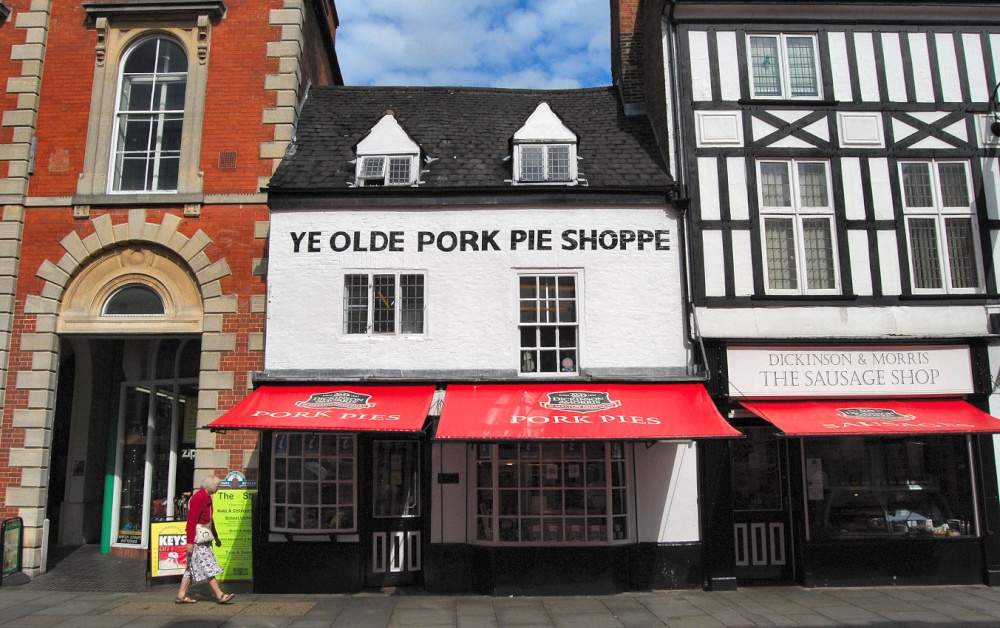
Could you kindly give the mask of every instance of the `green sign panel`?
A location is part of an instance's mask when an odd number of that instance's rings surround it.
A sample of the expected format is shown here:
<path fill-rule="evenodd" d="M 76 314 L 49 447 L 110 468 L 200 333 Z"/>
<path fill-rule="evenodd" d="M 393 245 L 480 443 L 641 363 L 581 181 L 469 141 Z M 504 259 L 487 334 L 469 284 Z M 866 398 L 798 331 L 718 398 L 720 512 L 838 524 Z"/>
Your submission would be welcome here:
<path fill-rule="evenodd" d="M 218 535 L 222 543 L 222 547 L 214 547 L 215 557 L 225 572 L 217 579 L 225 581 L 252 580 L 252 502 L 256 491 L 246 490 L 220 490 L 213 497 L 213 517 Z"/>

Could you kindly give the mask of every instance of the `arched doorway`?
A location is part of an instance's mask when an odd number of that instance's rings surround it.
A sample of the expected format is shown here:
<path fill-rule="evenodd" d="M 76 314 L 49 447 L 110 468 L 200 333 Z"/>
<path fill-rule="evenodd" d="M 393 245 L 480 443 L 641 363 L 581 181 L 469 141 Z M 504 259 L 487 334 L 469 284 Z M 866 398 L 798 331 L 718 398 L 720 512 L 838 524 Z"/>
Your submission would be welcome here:
<path fill-rule="evenodd" d="M 153 246 L 128 245 L 106 251 L 84 267 L 69 283 L 61 306 L 57 328 L 59 343 L 59 382 L 55 404 L 50 486 L 47 509 L 50 520 L 50 545 L 75 545 L 100 542 L 102 551 L 125 555 L 145 553 L 150 519 L 183 515 L 185 496 L 194 485 L 194 474 L 203 311 L 198 282 L 183 262 L 170 251 Z"/>

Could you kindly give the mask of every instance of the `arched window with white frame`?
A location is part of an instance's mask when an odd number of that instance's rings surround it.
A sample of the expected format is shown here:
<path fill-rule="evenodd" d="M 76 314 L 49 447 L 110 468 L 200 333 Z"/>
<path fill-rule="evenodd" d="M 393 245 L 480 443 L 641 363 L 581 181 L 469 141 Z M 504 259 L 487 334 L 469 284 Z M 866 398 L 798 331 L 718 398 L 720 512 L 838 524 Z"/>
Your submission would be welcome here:
<path fill-rule="evenodd" d="M 141 39 L 127 51 L 121 69 L 115 119 L 114 148 L 111 155 L 112 166 L 111 192 L 177 192 L 188 69 L 188 57 L 183 47 L 172 38 L 160 36 Z"/>

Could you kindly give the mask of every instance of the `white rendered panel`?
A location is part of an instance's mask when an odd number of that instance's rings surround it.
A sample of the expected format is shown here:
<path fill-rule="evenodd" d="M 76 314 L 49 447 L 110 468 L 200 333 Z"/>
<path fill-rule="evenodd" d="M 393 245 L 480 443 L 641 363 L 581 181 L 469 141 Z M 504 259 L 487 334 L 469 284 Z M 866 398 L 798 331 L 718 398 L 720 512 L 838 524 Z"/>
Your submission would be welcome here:
<path fill-rule="evenodd" d="M 901 294 L 901 276 L 899 262 L 899 246 L 895 231 L 878 231 L 878 238 L 879 263 L 881 271 L 882 293 L 887 296 L 893 296 Z"/>
<path fill-rule="evenodd" d="M 819 306 L 809 306 L 809 315 L 804 317 L 801 306 L 740 308 L 699 308 L 696 313 L 700 330 L 705 338 L 729 338 L 750 339 L 773 343 L 776 338 L 814 338 L 825 345 L 838 340 L 856 344 L 859 338 L 947 338 L 964 342 L 971 337 L 985 337 L 987 327 L 986 312 L 982 306 L 939 306 L 859 307 Z"/>
<path fill-rule="evenodd" d="M 891 189 L 891 175 L 888 160 L 884 158 L 869 159 L 869 177 L 873 200 L 875 220 L 890 220 L 895 219 L 895 209 Z"/>
<path fill-rule="evenodd" d="M 867 148 L 884 147 L 884 134 L 882 128 L 882 116 L 877 112 L 837 112 L 837 121 L 841 147 L 850 147 Z"/>
<path fill-rule="evenodd" d="M 701 157 L 697 159 L 698 173 L 699 196 L 701 208 L 701 215 L 703 220 L 717 220 L 721 218 L 719 191 L 718 167 L 716 158 Z"/>
<path fill-rule="evenodd" d="M 749 218 L 748 199 L 748 189 L 746 171 L 746 160 L 741 157 L 728 157 L 727 164 L 730 218 L 734 220 L 745 220 Z"/>
<path fill-rule="evenodd" d="M 846 35 L 842 32 L 830 32 L 828 36 L 830 55 L 831 70 L 834 88 L 834 99 L 841 102 L 853 102 L 853 95 L 850 76 L 850 69 L 851 65 L 848 60 L 846 44 Z"/>
<path fill-rule="evenodd" d="M 716 36 L 717 40 L 717 50 L 720 79 L 721 97 L 723 101 L 735 101 L 741 99 L 738 55 L 737 50 L 737 41 L 735 32 L 727 31 L 719 31 Z"/>
<path fill-rule="evenodd" d="M 947 33 L 936 33 L 935 38 L 938 57 L 938 68 L 941 81 L 942 97 L 945 102 L 962 102 L 962 93 L 956 53 L 954 35 Z"/>
<path fill-rule="evenodd" d="M 845 217 L 849 220 L 861 220 L 865 218 L 864 194 L 862 184 L 861 166 L 859 158 L 850 157 L 841 159 L 843 190 L 845 206 L 844 205 Z"/>
<path fill-rule="evenodd" d="M 996 158 L 986 158 L 982 160 L 983 176 L 983 187 L 985 195 L 987 216 L 992 220 L 997 220 L 1000 216 L 1000 199 L 998 199 L 998 193 L 1000 193 L 1000 170 L 997 169 L 1000 164 Z"/>
<path fill-rule="evenodd" d="M 986 84 L 986 72 L 981 40 L 979 34 L 962 34 L 962 39 L 969 84 L 969 94 L 972 102 L 988 102 L 993 87 Z"/>
<path fill-rule="evenodd" d="M 697 111 L 695 114 L 697 143 L 698 147 L 711 146 L 743 146 L 742 111 Z"/>
<path fill-rule="evenodd" d="M 914 83 L 916 92 L 915 97 L 918 102 L 934 102 L 933 85 L 932 81 L 933 77 L 927 43 L 927 36 L 923 33 L 909 33 L 909 44 Z"/>
<path fill-rule="evenodd" d="M 868 234 L 864 231 L 853 230 L 848 232 L 848 242 L 854 294 L 861 296 L 869 296 L 873 295 L 872 270 L 868 246 Z"/>
<path fill-rule="evenodd" d="M 702 237 L 705 261 L 703 265 L 706 295 L 710 297 L 719 296 L 725 296 L 725 269 L 723 247 L 722 232 L 715 230 L 703 232 Z"/>
<path fill-rule="evenodd" d="M 888 95 L 888 99 L 893 102 L 907 102 L 904 67 L 899 33 L 882 33 L 882 40 L 883 54 Z"/>
<path fill-rule="evenodd" d="M 689 31 L 689 37 L 692 98 L 695 102 L 712 100 L 712 77 L 708 45 L 707 33 L 703 31 Z"/>
<path fill-rule="evenodd" d="M 992 63 L 994 71 L 994 76 L 1000 77 L 1000 35 L 996 34 L 992 34 L 989 36 L 990 42 L 990 47 L 992 54 Z"/>
<path fill-rule="evenodd" d="M 700 539 L 699 526 L 697 455 L 697 445 L 691 441 L 658 441 L 648 447 L 643 442 L 633 445 L 633 453 L 635 460 L 635 503 L 640 504 L 636 513 L 637 539 L 639 543 L 664 543 L 696 541 Z"/>
<path fill-rule="evenodd" d="M 751 296 L 754 292 L 754 278 L 751 247 L 751 231 L 741 230 L 732 232 L 732 243 L 734 262 L 734 287 L 736 296 Z"/>
<path fill-rule="evenodd" d="M 431 515 L 431 543 L 464 543 L 473 533 L 466 534 L 473 521 L 467 507 L 467 503 L 475 504 L 475 487 L 468 486 L 468 479 L 476 479 L 474 463 L 464 442 L 443 442 L 437 441 L 432 443 L 432 478 L 438 478 L 440 473 L 458 474 L 459 482 L 450 484 L 433 483 L 431 493 L 424 506 Z"/>
<path fill-rule="evenodd" d="M 871 102 L 880 101 L 878 78 L 878 70 L 875 57 L 873 37 L 872 33 L 861 32 L 854 35 L 855 50 L 859 80 L 859 85 L 862 101 Z"/>

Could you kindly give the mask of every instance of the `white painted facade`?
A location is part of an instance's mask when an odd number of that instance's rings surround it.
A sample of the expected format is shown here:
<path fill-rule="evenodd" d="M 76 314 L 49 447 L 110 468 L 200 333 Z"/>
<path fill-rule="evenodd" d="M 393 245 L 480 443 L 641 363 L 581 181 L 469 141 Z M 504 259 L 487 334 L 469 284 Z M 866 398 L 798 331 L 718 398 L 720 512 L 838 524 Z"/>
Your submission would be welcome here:
<path fill-rule="evenodd" d="M 477 369 L 517 371 L 519 354 L 517 284 L 519 274 L 577 274 L 581 369 L 667 369 L 684 374 L 692 358 L 685 335 L 677 217 L 671 208 L 633 208 L 594 210 L 542 208 L 467 211 L 438 209 L 275 212 L 272 218 L 269 265 L 266 370 L 391 369 L 404 373 L 426 370 Z M 374 272 L 384 270 L 426 273 L 425 333 L 385 336 L 343 333 L 343 275 L 352 272 Z M 332 234 L 361 234 L 362 246 L 369 249 L 372 231 L 401 233 L 399 251 L 333 251 L 330 246 Z M 607 245 L 619 241 L 613 248 L 563 250 L 565 231 L 578 243 L 580 229 L 589 238 L 594 231 Z M 483 231 L 491 233 L 498 250 L 461 250 L 451 236 L 470 231 L 481 249 Z M 621 244 L 621 232 L 661 233 L 661 251 L 654 242 Z M 297 253 L 291 234 L 316 232 L 317 252 L 308 253 L 304 242 Z M 512 235 L 537 238 L 533 249 L 528 241 L 511 243 Z M 420 248 L 420 233 L 435 241 Z M 550 240 L 543 251 L 540 238 L 543 231 Z"/>

